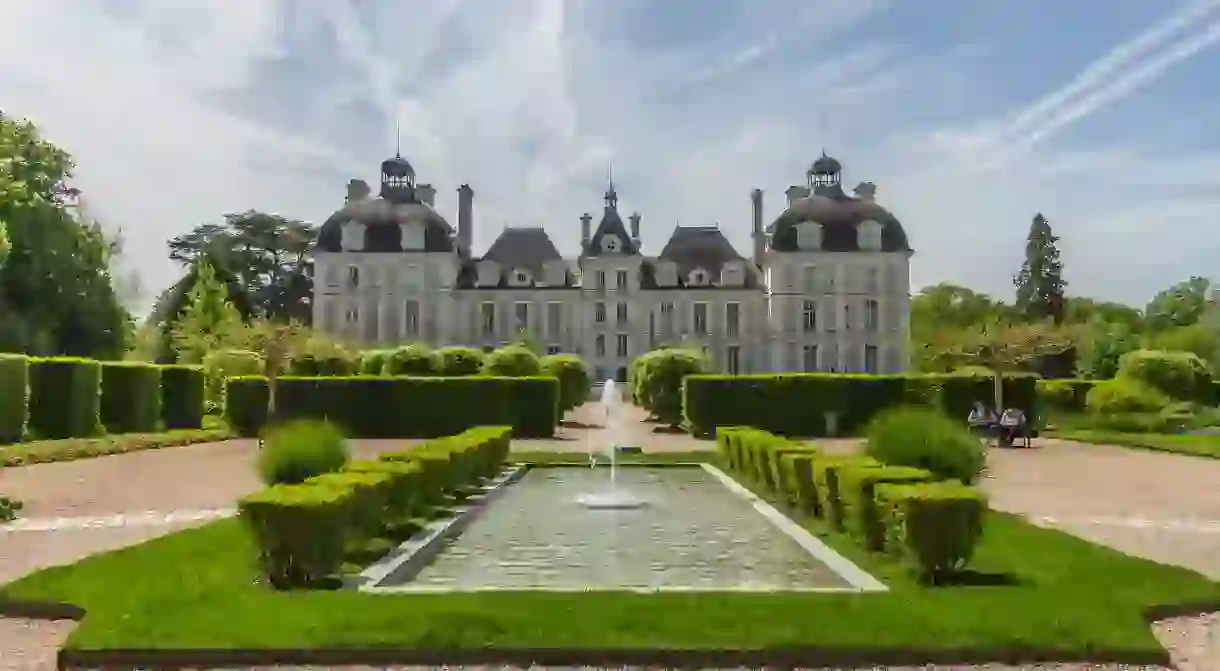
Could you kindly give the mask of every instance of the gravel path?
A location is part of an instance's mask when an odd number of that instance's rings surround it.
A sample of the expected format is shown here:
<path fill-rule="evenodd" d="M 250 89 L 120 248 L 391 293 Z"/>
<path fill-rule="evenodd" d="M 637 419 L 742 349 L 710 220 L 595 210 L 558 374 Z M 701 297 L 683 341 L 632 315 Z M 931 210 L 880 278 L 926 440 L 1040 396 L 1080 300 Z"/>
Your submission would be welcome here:
<path fill-rule="evenodd" d="M 24 522 L 9 531 L 0 528 L 0 584 L 47 566 L 69 563 L 90 554 L 125 546 L 205 521 L 197 514 L 231 508 L 235 500 L 259 486 L 253 467 L 254 441 L 236 440 L 52 464 L 0 469 L 0 491 L 25 501 Z M 992 451 L 985 485 L 997 509 L 1028 514 L 1034 520 L 1137 555 L 1186 566 L 1220 579 L 1220 487 L 1220 461 L 1045 439 L 1035 450 Z M 0 669 L 53 670 L 55 653 L 73 627 L 72 622 L 37 622 L 0 618 Z M 1157 637 L 1169 650 L 1179 671 L 1215 671 L 1220 668 L 1220 614 L 1166 620 L 1153 626 Z M 567 428 L 561 438 L 544 441 L 521 441 L 514 446 L 524 450 L 584 451 L 605 446 L 611 438 L 598 428 Z M 681 435 L 652 433 L 648 425 L 640 424 L 633 435 L 618 436 L 619 441 L 646 445 L 650 451 L 685 450 L 712 445 Z M 1072 671 L 1120 671 L 1117 665 L 1062 664 L 1015 667 L 1001 665 L 908 667 L 927 671 L 952 669 Z M 407 446 L 416 441 L 360 441 L 352 446 L 359 459 Z M 587 405 L 570 418 L 584 424 L 596 424 L 596 411 Z M 830 449 L 847 452 L 855 448 L 854 441 L 827 441 Z M 313 667 L 357 670 L 373 667 Z M 114 521 L 121 512 L 131 524 Z M 448 667 L 494 669 L 508 667 Z"/>

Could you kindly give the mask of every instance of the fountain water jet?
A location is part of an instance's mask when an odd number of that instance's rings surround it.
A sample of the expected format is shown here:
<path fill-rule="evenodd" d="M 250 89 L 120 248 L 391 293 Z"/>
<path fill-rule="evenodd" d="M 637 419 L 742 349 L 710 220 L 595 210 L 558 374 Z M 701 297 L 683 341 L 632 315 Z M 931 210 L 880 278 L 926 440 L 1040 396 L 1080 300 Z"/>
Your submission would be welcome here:
<path fill-rule="evenodd" d="M 610 437 L 608 448 L 609 470 L 609 488 L 602 492 L 581 494 L 576 500 L 579 504 L 589 509 L 635 509 L 645 506 L 646 502 L 617 486 L 617 465 L 620 407 L 621 400 L 614 380 L 606 380 L 602 390 L 600 401 L 604 414 L 604 424 Z M 595 451 L 591 445 L 589 454 L 591 467 L 597 467 L 597 457 Z"/>

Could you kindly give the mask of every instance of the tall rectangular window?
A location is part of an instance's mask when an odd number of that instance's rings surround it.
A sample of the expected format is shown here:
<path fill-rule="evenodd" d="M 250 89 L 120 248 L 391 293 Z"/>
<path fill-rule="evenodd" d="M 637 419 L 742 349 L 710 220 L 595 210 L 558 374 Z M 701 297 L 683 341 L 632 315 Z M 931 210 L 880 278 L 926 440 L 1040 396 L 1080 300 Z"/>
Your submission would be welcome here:
<path fill-rule="evenodd" d="M 495 304 L 490 302 L 485 302 L 481 304 L 481 313 L 482 331 L 485 336 L 494 335 L 496 330 Z"/>
<path fill-rule="evenodd" d="M 554 337 L 562 335 L 562 304 L 557 302 L 550 302 L 547 306 L 547 332 L 549 336 Z"/>
<path fill-rule="evenodd" d="M 606 287 L 605 272 L 600 270 L 595 272 L 594 278 L 595 278 L 594 284 L 594 288 L 600 290 L 604 290 Z"/>
<path fill-rule="evenodd" d="M 813 294 L 820 293 L 819 276 L 818 267 L 811 265 L 806 265 L 803 269 L 803 292 L 807 294 Z"/>
<path fill-rule="evenodd" d="M 740 370 L 740 346 L 734 345 L 728 347 L 726 351 L 726 359 L 727 371 L 729 375 L 738 375 Z"/>
<path fill-rule="evenodd" d="M 604 357 L 606 353 L 606 347 L 605 336 L 602 334 L 598 334 L 595 339 L 595 356 L 600 357 Z"/>
<path fill-rule="evenodd" d="M 738 336 L 740 329 L 740 304 L 736 302 L 731 302 L 726 304 L 726 310 L 725 314 L 726 322 L 725 328 L 728 336 Z"/>
<path fill-rule="evenodd" d="M 404 304 L 405 335 L 409 337 L 415 337 L 419 335 L 420 323 L 420 305 L 417 300 L 409 299 Z"/>
<path fill-rule="evenodd" d="M 628 289 L 628 272 L 625 270 L 618 270 L 616 273 L 616 288 L 621 291 L 624 291 Z"/>
<path fill-rule="evenodd" d="M 661 333 L 665 335 L 671 335 L 675 332 L 674 309 L 674 303 L 667 301 L 660 304 L 661 321 L 660 326 Z"/>
<path fill-rule="evenodd" d="M 360 276 L 359 267 L 355 265 L 350 265 L 348 268 L 348 283 L 350 287 L 354 289 L 359 287 L 360 283 Z"/>
<path fill-rule="evenodd" d="M 815 301 L 811 300 L 804 300 L 802 306 L 802 327 L 804 332 L 815 332 L 817 328 L 817 306 Z"/>
<path fill-rule="evenodd" d="M 693 305 L 693 331 L 698 334 L 706 334 L 708 331 L 708 307 L 707 303 L 700 302 Z"/>
<path fill-rule="evenodd" d="M 870 374 L 876 374 L 878 371 L 878 347 L 874 345 L 866 345 L 864 349 L 864 372 Z"/>
<path fill-rule="evenodd" d="M 599 323 L 606 323 L 606 303 L 600 301 L 595 304 L 595 309 L 594 322 Z"/>
<path fill-rule="evenodd" d="M 866 331 L 875 332 L 879 331 L 879 304 L 877 300 L 868 299 L 865 303 L 864 327 Z"/>
<path fill-rule="evenodd" d="M 519 302 L 514 304 L 515 320 L 515 327 L 517 332 L 521 333 L 529 331 L 530 326 L 529 315 L 529 304 L 524 302 Z"/>
<path fill-rule="evenodd" d="M 802 366 L 804 372 L 816 372 L 818 369 L 818 347 L 815 345 L 808 345 L 803 347 L 802 356 Z"/>
<path fill-rule="evenodd" d="M 619 302 L 616 307 L 616 322 L 621 325 L 624 325 L 628 323 L 628 303 L 624 302 Z"/>
<path fill-rule="evenodd" d="M 628 335 L 624 334 L 618 334 L 616 338 L 616 353 L 619 358 L 623 358 L 628 356 Z"/>

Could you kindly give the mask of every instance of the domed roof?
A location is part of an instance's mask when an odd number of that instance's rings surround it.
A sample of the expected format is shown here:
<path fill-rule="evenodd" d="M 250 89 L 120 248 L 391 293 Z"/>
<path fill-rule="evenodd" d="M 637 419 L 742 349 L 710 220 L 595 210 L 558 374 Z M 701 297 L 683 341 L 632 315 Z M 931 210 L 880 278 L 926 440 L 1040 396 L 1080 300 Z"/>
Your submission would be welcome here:
<path fill-rule="evenodd" d="M 771 234 L 771 248 L 776 251 L 798 251 L 796 225 L 806 222 L 816 222 L 823 226 L 821 251 L 855 251 L 860 250 L 856 228 L 865 221 L 874 221 L 882 225 L 882 251 L 910 251 L 906 234 L 898 219 L 884 208 L 874 202 L 847 196 L 839 186 L 818 188 L 817 193 L 795 201 L 775 221 L 768 229 Z"/>
<path fill-rule="evenodd" d="M 810 169 L 810 174 L 827 175 L 832 175 L 841 172 L 842 167 L 839 161 L 829 156 L 823 151 L 821 157 L 816 160 L 812 165 Z"/>
<path fill-rule="evenodd" d="M 397 155 L 382 162 L 381 168 L 382 173 L 389 176 L 399 177 L 414 176 L 415 172 L 411 164 L 404 158 L 400 155 Z"/>
<path fill-rule="evenodd" d="M 367 198 L 352 201 L 330 216 L 319 230 L 317 248 L 324 252 L 344 252 L 341 242 L 343 225 L 354 222 L 366 225 L 364 252 L 403 252 L 400 224 L 420 223 L 425 227 L 425 251 L 450 252 L 454 250 L 453 227 L 438 212 L 428 205 L 420 202 L 396 202 L 382 198 Z"/>

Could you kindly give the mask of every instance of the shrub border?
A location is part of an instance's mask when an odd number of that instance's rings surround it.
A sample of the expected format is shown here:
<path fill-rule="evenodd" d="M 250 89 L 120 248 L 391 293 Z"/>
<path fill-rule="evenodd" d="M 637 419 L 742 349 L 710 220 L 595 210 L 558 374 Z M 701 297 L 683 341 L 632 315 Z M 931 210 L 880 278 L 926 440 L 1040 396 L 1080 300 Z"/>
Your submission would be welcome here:
<path fill-rule="evenodd" d="M 203 443 L 226 441 L 237 437 L 229 429 L 180 429 L 161 433 L 117 434 L 93 438 L 72 438 L 0 445 L 0 468 L 13 468 L 38 464 L 64 462 Z"/>

